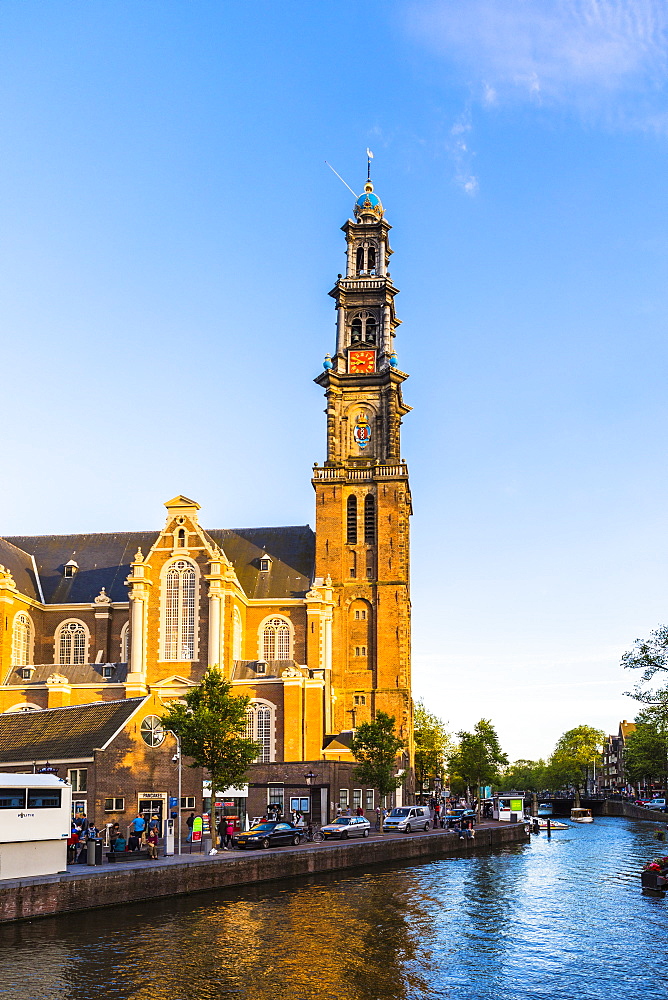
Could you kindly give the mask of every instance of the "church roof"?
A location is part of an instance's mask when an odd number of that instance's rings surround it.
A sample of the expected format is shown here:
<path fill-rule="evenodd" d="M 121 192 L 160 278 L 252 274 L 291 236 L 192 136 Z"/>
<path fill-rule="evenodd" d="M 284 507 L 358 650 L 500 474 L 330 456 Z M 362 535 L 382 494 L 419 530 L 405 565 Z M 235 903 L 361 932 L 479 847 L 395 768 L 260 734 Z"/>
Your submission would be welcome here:
<path fill-rule="evenodd" d="M 309 589 L 313 578 L 315 554 L 315 535 L 309 525 L 296 526 L 238 529 L 209 530 L 208 533 L 223 550 L 233 565 L 240 583 L 248 597 L 256 599 L 291 597 L 303 597 Z M 264 555 L 271 557 L 270 570 L 263 572 L 260 568 L 260 560 Z"/>
<path fill-rule="evenodd" d="M 128 596 L 125 581 L 130 572 L 130 565 L 138 546 L 146 553 L 159 535 L 156 531 L 142 532 L 101 533 L 33 536 L 13 536 L 7 540 L 35 557 L 46 604 L 88 603 L 93 601 L 103 586 L 112 601 L 127 602 Z M 63 568 L 72 559 L 78 564 L 78 571 L 71 577 L 63 577 Z"/>
<path fill-rule="evenodd" d="M 12 666 L 2 682 L 3 685 L 17 685 L 23 688 L 27 688 L 44 685 L 49 677 L 56 672 L 67 677 L 68 682 L 73 685 L 86 684 L 116 684 L 125 683 L 127 677 L 128 663 L 97 663 L 75 664 L 45 664 L 31 665 L 33 671 L 30 680 L 23 679 L 21 672 L 25 668 Z M 107 678 L 103 676 L 103 668 L 111 666 L 111 677 Z"/>
<path fill-rule="evenodd" d="M 19 592 L 35 600 L 40 601 L 39 587 L 35 575 L 33 563 L 30 554 L 7 539 L 0 537 L 0 564 L 10 572 Z"/>
<path fill-rule="evenodd" d="M 0 764 L 23 763 L 29 761 L 46 761 L 71 760 L 92 756 L 95 749 L 103 749 L 115 735 L 129 720 L 145 699 L 136 698 L 119 701 L 104 702 L 31 712 L 7 713 L 0 715 Z"/>
<path fill-rule="evenodd" d="M 0 540 L 0 563 L 10 569 L 20 592 L 39 600 L 30 555 L 35 557 L 45 602 L 50 604 L 91 603 L 103 587 L 112 601 L 123 602 L 129 600 L 125 581 L 130 572 L 130 564 L 139 547 L 146 555 L 160 534 L 155 531 L 32 536 L 14 536 Z M 221 547 L 232 564 L 245 592 L 251 599 L 301 597 L 309 590 L 313 574 L 315 553 L 315 537 L 310 525 L 262 528 L 209 530 L 205 533 Z M 63 575 L 64 566 L 73 559 L 79 568 L 71 578 Z M 260 557 L 265 554 L 271 556 L 271 569 L 265 573 L 260 570 Z"/>

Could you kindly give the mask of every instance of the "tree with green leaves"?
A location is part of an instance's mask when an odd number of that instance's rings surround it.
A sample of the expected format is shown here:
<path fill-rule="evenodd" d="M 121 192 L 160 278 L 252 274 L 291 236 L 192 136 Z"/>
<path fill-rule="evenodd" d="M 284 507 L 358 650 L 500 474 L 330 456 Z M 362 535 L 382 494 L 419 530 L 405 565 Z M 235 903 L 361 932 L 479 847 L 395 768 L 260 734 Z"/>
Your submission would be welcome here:
<path fill-rule="evenodd" d="M 576 789 L 577 798 L 586 780 L 588 769 L 602 762 L 600 746 L 605 739 L 605 733 L 588 725 L 580 725 L 564 733 L 557 743 L 548 763 L 546 773 L 548 788 L 557 789 L 572 786 Z"/>
<path fill-rule="evenodd" d="M 626 736 L 624 748 L 624 772 L 634 782 L 639 783 L 644 780 L 660 784 L 662 788 L 668 787 L 668 711 L 664 705 L 644 708 L 635 719 L 635 730 Z"/>
<path fill-rule="evenodd" d="M 405 741 L 397 736 L 395 729 L 395 718 L 379 710 L 374 721 L 362 723 L 357 727 L 351 746 L 351 751 L 357 763 L 354 774 L 357 780 L 363 784 L 376 790 L 381 800 L 403 784 L 403 775 L 397 775 L 397 757 L 405 747 Z M 381 834 L 383 831 L 383 816 L 381 807 Z"/>
<path fill-rule="evenodd" d="M 475 786 L 479 820 L 481 807 L 479 790 L 482 786 L 498 782 L 500 768 L 508 764 L 508 757 L 502 750 L 495 728 L 490 720 L 481 719 L 474 728 L 473 732 L 462 731 L 458 732 L 459 746 L 450 756 L 450 770 L 465 781 L 468 789 L 467 800 L 470 800 L 470 789 Z"/>
<path fill-rule="evenodd" d="M 625 652 L 621 659 L 621 664 L 624 668 L 641 672 L 632 692 L 625 692 L 630 696 L 648 705 L 661 704 L 668 705 L 668 687 L 664 686 L 654 689 L 644 687 L 658 675 L 661 680 L 668 681 L 668 626 L 662 625 L 652 632 L 648 639 L 636 639 L 632 650 Z"/>
<path fill-rule="evenodd" d="M 215 831 L 215 792 L 243 783 L 248 768 L 259 756 L 262 747 L 246 737 L 246 709 L 250 700 L 247 696 L 232 695 L 232 685 L 216 665 L 206 672 L 201 683 L 186 693 L 183 700 L 171 704 L 161 719 L 162 725 L 180 738 L 182 755 L 192 758 L 191 767 L 201 767 L 209 772 L 211 780 L 211 831 Z"/>
<path fill-rule="evenodd" d="M 521 759 L 509 765 L 502 774 L 503 786 L 508 790 L 539 792 L 546 787 L 546 762 L 541 759 L 537 761 Z"/>
<path fill-rule="evenodd" d="M 442 780 L 445 775 L 448 754 L 451 748 L 451 739 L 442 720 L 428 711 L 421 699 L 415 704 L 414 719 L 415 772 L 418 788 L 422 790 L 424 783 L 433 776 Z"/>

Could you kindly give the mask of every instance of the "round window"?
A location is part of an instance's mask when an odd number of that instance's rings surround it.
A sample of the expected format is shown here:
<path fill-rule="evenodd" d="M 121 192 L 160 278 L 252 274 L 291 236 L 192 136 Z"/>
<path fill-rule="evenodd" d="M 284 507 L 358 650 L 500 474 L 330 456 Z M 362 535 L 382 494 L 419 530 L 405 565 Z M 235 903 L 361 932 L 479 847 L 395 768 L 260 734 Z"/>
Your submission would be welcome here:
<path fill-rule="evenodd" d="M 157 747 L 161 745 L 165 738 L 165 731 L 158 716 L 151 715 L 146 717 L 142 722 L 140 728 L 141 737 L 147 746 L 152 747 Z"/>

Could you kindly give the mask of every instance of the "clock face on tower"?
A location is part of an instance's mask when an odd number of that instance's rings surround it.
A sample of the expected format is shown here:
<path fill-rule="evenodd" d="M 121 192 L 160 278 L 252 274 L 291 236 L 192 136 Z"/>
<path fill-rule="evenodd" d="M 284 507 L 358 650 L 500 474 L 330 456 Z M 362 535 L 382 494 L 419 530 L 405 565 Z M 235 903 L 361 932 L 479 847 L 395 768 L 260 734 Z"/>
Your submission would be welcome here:
<path fill-rule="evenodd" d="M 371 373 L 375 371 L 376 361 L 376 350 L 351 350 L 348 355 L 348 363 L 349 373 Z"/>

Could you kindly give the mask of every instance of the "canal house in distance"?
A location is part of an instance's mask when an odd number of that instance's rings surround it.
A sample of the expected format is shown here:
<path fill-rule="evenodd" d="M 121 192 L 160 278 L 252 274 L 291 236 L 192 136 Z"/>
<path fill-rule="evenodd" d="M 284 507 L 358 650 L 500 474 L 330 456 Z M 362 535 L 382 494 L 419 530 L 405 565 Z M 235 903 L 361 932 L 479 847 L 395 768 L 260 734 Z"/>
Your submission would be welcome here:
<path fill-rule="evenodd" d="M 261 816 L 271 804 L 300 808 L 318 822 L 329 819 L 338 805 L 373 810 L 380 803 L 354 780 L 350 745 L 355 726 L 382 711 L 394 716 L 408 747 L 401 765 L 406 779 L 396 797 L 412 798 L 412 724 L 409 571 L 409 521 L 411 506 L 408 471 L 401 452 L 401 422 L 410 409 L 403 401 L 402 386 L 408 375 L 401 371 L 394 344 L 399 321 L 394 304 L 397 291 L 390 276 L 390 227 L 370 180 L 344 227 L 346 266 L 330 292 L 336 312 L 336 340 L 316 381 L 326 397 L 325 462 L 314 465 L 315 532 L 308 526 L 214 530 L 200 523 L 200 504 L 180 494 L 167 502 L 164 527 L 142 532 L 7 537 L 0 539 L 0 598 L 5 624 L 0 633 L 0 712 L 25 713 L 25 727 L 32 724 L 29 713 L 130 701 L 139 730 L 168 703 L 199 683 L 208 666 L 219 665 L 238 693 L 250 696 L 247 731 L 262 747 L 261 757 L 249 772 L 248 814 Z M 153 778 L 153 785 L 133 789 L 132 811 L 137 808 L 140 792 L 165 793 L 172 780 Z M 203 809 L 201 774 L 194 808 Z"/>

